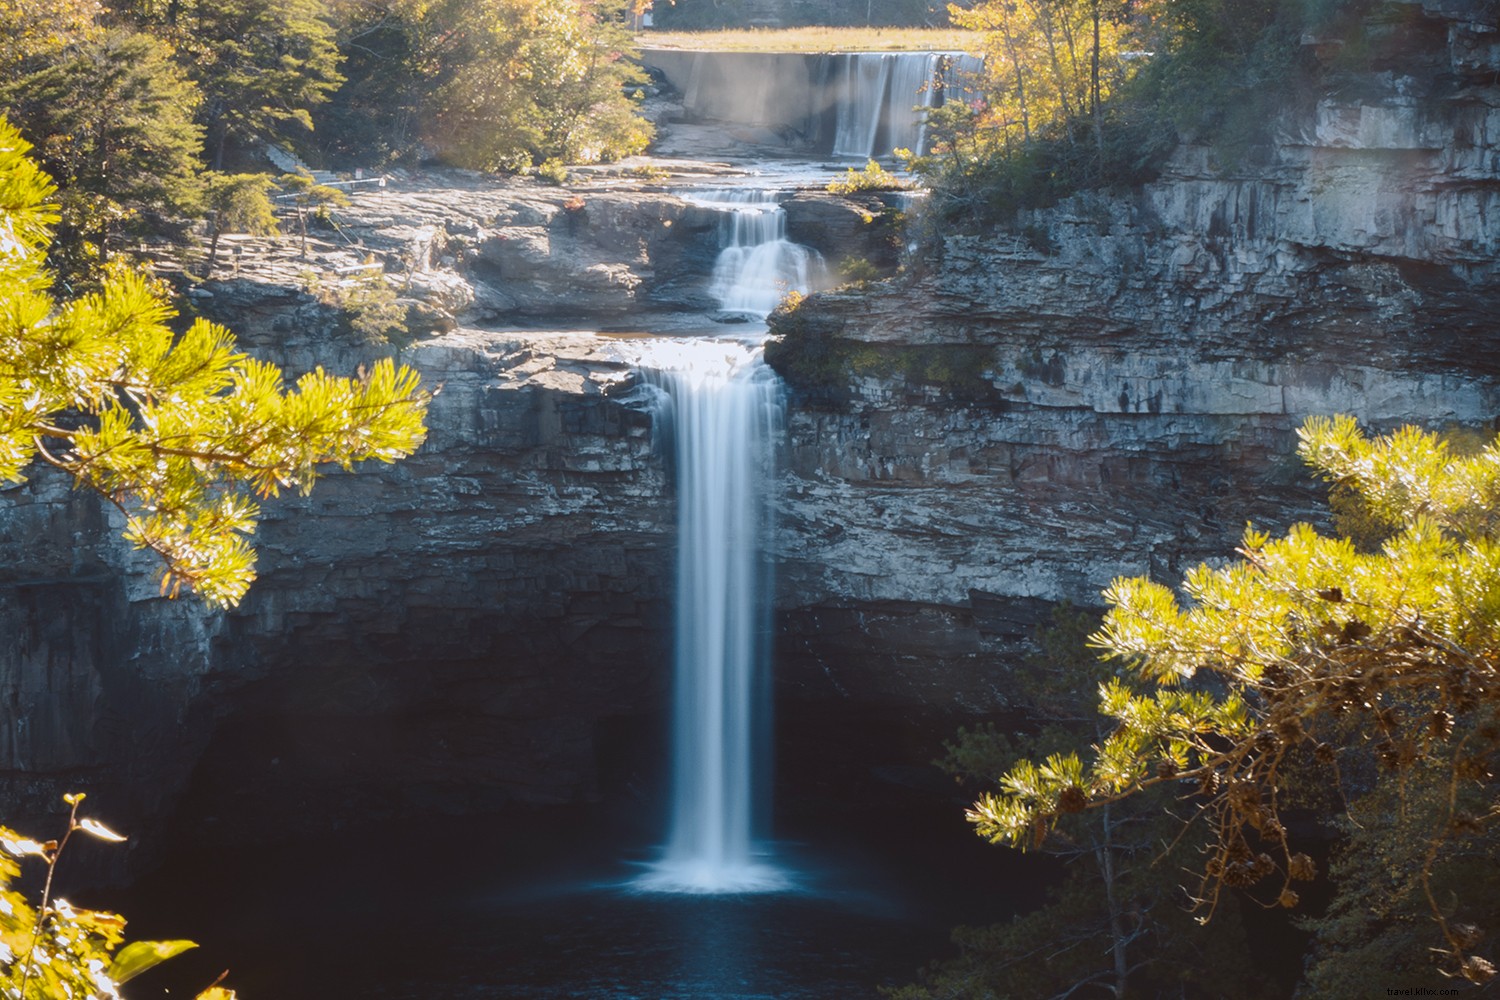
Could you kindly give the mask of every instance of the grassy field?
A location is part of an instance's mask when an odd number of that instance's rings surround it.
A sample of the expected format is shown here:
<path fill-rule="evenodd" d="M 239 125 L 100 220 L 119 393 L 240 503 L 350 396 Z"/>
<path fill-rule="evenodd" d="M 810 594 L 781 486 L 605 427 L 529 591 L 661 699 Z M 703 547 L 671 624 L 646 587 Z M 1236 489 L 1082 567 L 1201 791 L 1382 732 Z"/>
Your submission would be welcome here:
<path fill-rule="evenodd" d="M 867 51 L 982 51 L 982 36 L 976 33 L 949 29 L 804 27 L 784 29 L 759 29 L 688 32 L 647 31 L 636 36 L 640 47 L 714 51 L 803 52 Z"/>

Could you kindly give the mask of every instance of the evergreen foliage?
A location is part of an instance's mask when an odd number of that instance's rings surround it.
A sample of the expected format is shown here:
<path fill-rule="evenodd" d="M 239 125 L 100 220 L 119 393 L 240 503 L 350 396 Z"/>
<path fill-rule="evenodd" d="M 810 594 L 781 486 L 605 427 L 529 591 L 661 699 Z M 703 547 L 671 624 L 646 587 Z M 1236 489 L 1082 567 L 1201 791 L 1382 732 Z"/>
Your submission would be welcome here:
<path fill-rule="evenodd" d="M 230 174 L 213 171 L 204 175 L 204 204 L 208 214 L 210 246 L 204 275 L 211 276 L 217 260 L 218 244 L 223 233 L 241 232 L 253 235 L 273 235 L 280 231 L 270 198 L 276 184 L 270 176 L 262 174 Z"/>
<path fill-rule="evenodd" d="M 332 12 L 323 0 L 175 0 L 158 13 L 152 9 L 140 10 L 142 22 L 170 36 L 186 69 L 203 94 L 200 119 L 206 131 L 208 157 L 215 168 L 221 170 L 231 142 L 245 149 L 260 143 L 301 144 L 313 127 L 313 113 L 342 82 Z"/>
<path fill-rule="evenodd" d="M 1495 908 L 1492 897 L 1465 891 L 1459 859 L 1478 855 L 1490 844 L 1500 810 L 1494 774 L 1500 754 L 1500 442 L 1467 456 L 1457 455 L 1438 436 L 1410 427 L 1372 440 L 1348 417 L 1308 420 L 1301 432 L 1300 454 L 1321 476 L 1355 493 L 1391 534 L 1377 552 L 1360 552 L 1352 543 L 1298 524 L 1281 540 L 1248 529 L 1237 562 L 1190 571 L 1183 584 L 1186 606 L 1168 588 L 1145 579 L 1117 579 L 1104 594 L 1111 607 L 1093 641 L 1120 670 L 1099 685 L 1099 710 L 1112 726 L 1087 757 L 1066 751 L 1013 765 L 969 813 L 981 835 L 1026 849 L 1044 844 L 1065 816 L 1114 807 L 1151 789 L 1174 789 L 1209 840 L 1192 899 L 1206 920 L 1217 909 L 1226 887 L 1250 889 L 1263 905 L 1296 908 L 1300 884 L 1316 877 L 1316 864 L 1294 844 L 1281 815 L 1288 797 L 1309 773 L 1333 780 L 1351 806 L 1350 821 L 1380 801 L 1405 804 L 1386 835 L 1366 833 L 1345 854 L 1346 872 L 1379 859 L 1396 881 L 1387 904 L 1425 908 L 1425 943 L 1441 960 L 1441 972 L 1485 983 L 1495 974 L 1491 958 L 1479 947 Z M 1345 955 L 1349 939 L 1332 935 L 1325 948 Z M 1325 930 L 1345 929 L 1336 906 Z"/>
<path fill-rule="evenodd" d="M 91 288 L 111 256 L 145 236 L 182 241 L 186 223 L 208 217 L 211 243 L 235 214 L 222 184 L 203 175 L 204 160 L 217 170 L 264 168 L 266 146 L 276 145 L 310 159 L 366 168 L 435 158 L 463 168 L 522 171 L 549 159 L 568 163 L 610 161 L 643 150 L 652 130 L 636 111 L 645 75 L 635 62 L 624 0 L 484 0 L 378 0 L 360 4 L 313 0 L 94 0 L 0 0 L 0 109 L 32 144 L 58 183 L 62 216 L 51 264 L 67 282 Z M 252 187 L 240 186 L 234 197 L 252 197 Z"/>
<path fill-rule="evenodd" d="M 394 0 L 368 10 L 351 34 L 349 76 L 327 117 L 330 146 L 345 156 L 361 143 L 381 149 L 383 143 L 370 141 L 369 113 L 385 123 L 387 157 L 404 156 L 416 140 L 453 165 L 484 170 L 523 170 L 548 160 L 591 162 L 614 160 L 643 150 L 651 135 L 650 125 L 638 116 L 630 91 L 647 79 L 633 60 L 636 48 L 625 27 L 625 0 L 595 0 L 560 5 L 536 0 L 435 0 L 429 3 Z"/>
<path fill-rule="evenodd" d="M 28 146 L 11 126 L 0 121 L 0 477 L 19 482 L 35 458 L 62 469 L 123 511 L 127 538 L 164 559 L 163 592 L 174 593 L 185 583 L 211 602 L 232 606 L 254 578 L 254 553 L 247 540 L 260 513 L 256 501 L 287 488 L 310 490 L 321 464 L 334 463 L 346 469 L 369 458 L 393 462 L 421 444 L 427 395 L 418 388 L 416 373 L 383 360 L 357 379 L 336 378 L 316 369 L 287 388 L 277 367 L 239 354 L 227 329 L 200 320 L 176 336 L 168 323 L 174 314 L 141 276 L 116 268 L 105 276 L 99 291 L 68 301 L 55 300 L 41 263 L 56 216 L 47 201 L 55 188 L 26 157 Z"/>
<path fill-rule="evenodd" d="M 323 302 L 341 309 L 350 333 L 363 343 L 375 346 L 393 343 L 401 347 L 408 341 L 407 309 L 388 282 L 381 266 L 372 258 L 367 258 L 362 269 L 350 276 L 330 281 L 313 280 L 310 290 Z"/>
<path fill-rule="evenodd" d="M 199 206 L 198 158 L 203 132 L 193 121 L 199 97 L 163 43 L 147 35 L 116 30 L 99 32 L 67 48 L 50 64 L 0 85 L 0 107 L 9 108 L 13 125 L 34 139 L 39 161 L 60 186 L 61 224 L 59 250 L 52 261 L 67 281 L 93 281 L 121 242 L 149 230 L 163 219 L 192 214 Z"/>
<path fill-rule="evenodd" d="M 1066 873 L 1042 909 L 990 927 L 959 927 L 953 936 L 960 957 L 935 964 L 921 983 L 889 994 L 896 1000 L 932 1000 L 939 997 L 1167 996 L 1221 1000 L 1274 996 L 1275 984 L 1251 963 L 1240 916 L 1234 905 L 1208 928 L 1196 928 L 1179 885 L 1182 868 L 1192 863 L 1192 846 L 1177 838 L 1179 823 L 1170 812 L 1171 796 L 1160 790 L 1097 810 L 1068 815 L 1043 850 L 1066 863 Z M 1087 649 L 1087 638 L 1099 617 L 1063 606 L 1037 635 L 1039 651 L 1016 670 L 1013 692 L 1039 730 L 1009 735 L 990 726 L 960 733 L 942 766 L 969 787 L 982 786 L 1013 767 L 1025 753 L 1061 753 L 1080 743 L 1107 735 L 1089 699 L 1091 688 L 1112 673 Z"/>

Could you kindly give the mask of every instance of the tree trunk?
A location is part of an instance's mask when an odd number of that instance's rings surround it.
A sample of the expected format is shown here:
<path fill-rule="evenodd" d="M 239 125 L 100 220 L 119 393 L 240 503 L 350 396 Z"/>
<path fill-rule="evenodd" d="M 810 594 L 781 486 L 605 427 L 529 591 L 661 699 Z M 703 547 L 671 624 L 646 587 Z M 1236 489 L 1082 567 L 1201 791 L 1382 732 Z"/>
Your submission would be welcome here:
<path fill-rule="evenodd" d="M 1110 807 L 1107 803 L 1102 808 L 1103 843 L 1099 850 L 1100 869 L 1103 876 L 1108 910 L 1115 985 L 1112 990 L 1117 998 L 1125 998 L 1129 970 L 1126 934 L 1120 904 L 1116 892 Z"/>
<path fill-rule="evenodd" d="M 1029 145 L 1031 138 L 1029 126 L 1029 112 L 1021 62 L 1014 37 L 1008 24 L 1001 24 L 1002 36 L 1009 54 L 1015 75 L 1016 94 L 1020 112 L 1024 143 Z"/>
<path fill-rule="evenodd" d="M 1100 117 L 1100 54 L 1101 32 L 1101 0 L 1092 0 L 1091 7 L 1093 38 L 1090 85 L 1091 109 L 1096 145 L 1101 155 L 1103 151 L 1102 128 Z"/>

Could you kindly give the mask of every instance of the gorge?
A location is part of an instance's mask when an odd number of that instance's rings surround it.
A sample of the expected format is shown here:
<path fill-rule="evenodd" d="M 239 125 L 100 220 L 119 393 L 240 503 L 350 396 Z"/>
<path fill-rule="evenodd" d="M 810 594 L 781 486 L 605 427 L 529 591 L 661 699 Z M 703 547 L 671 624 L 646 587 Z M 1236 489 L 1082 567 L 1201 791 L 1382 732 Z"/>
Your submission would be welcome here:
<path fill-rule="evenodd" d="M 954 728 L 1018 709 L 1009 671 L 1058 602 L 1094 606 L 1112 577 L 1147 573 L 1163 581 L 1232 550 L 1247 520 L 1273 530 L 1320 514 L 1323 491 L 1287 456 L 1304 415 L 1348 411 L 1369 424 L 1491 425 L 1500 411 L 1496 366 L 1500 195 L 1500 28 L 1425 0 L 1407 59 L 1309 103 L 1262 161 L 1222 164 L 1207 147 L 1183 144 L 1158 179 L 1136 190 L 1082 192 L 991 233 L 936 232 L 912 253 L 895 244 L 895 198 L 779 190 L 786 244 L 812 248 L 834 268 L 858 256 L 901 271 L 889 280 L 823 289 L 772 322 L 767 361 L 786 381 L 785 437 L 769 507 L 779 783 L 798 801 L 868 797 L 949 813 L 961 839 L 960 801 L 928 766 Z M 0 610 L 15 640 L 0 657 L 0 695 L 21 724 L 2 733 L 0 783 L 17 823 L 44 824 L 62 792 L 85 786 L 110 822 L 148 835 L 169 824 L 178 841 L 244 847 L 425 816 L 470 817 L 603 802 L 640 817 L 667 815 L 663 761 L 672 668 L 674 578 L 684 557 L 675 502 L 693 508 L 659 438 L 659 387 L 680 407 L 696 390 L 673 373 L 647 374 L 639 333 L 735 332 L 713 313 L 765 315 L 781 295 L 734 299 L 714 293 L 722 232 L 720 174 L 689 165 L 667 183 L 600 171 L 565 190 L 449 172 L 399 181 L 337 213 L 356 250 L 324 243 L 315 262 L 329 272 L 373 253 L 399 275 L 417 337 L 400 355 L 438 387 L 429 444 L 400 466 L 331 477 L 313 495 L 272 505 L 259 539 L 261 578 L 241 607 L 226 613 L 160 597 L 149 558 L 119 542 L 116 515 L 46 472 L 0 496 Z M 319 364 L 345 371 L 382 352 L 343 333 L 341 315 L 301 288 L 292 254 L 245 245 L 238 274 L 195 289 L 194 308 L 230 325 L 249 349 L 303 371 Z M 773 282 L 801 283 L 813 257 L 780 249 Z M 802 113 L 791 141 L 854 149 Z M 141 836 L 139 868 L 160 861 L 162 839 Z M 808 75 L 780 56 L 772 81 Z"/>

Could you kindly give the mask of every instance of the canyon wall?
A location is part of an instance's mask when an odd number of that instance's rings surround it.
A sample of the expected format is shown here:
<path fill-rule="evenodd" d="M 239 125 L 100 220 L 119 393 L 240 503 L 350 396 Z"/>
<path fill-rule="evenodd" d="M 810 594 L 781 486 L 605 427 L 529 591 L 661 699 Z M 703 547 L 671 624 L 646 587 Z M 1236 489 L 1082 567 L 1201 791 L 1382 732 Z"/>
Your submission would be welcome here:
<path fill-rule="evenodd" d="M 1500 31 L 1464 6 L 1420 5 L 1411 68 L 1374 72 L 1287 124 L 1267 165 L 1232 167 L 1189 145 L 1143 190 L 1086 193 L 992 231 L 938 235 L 893 280 L 816 295 L 777 321 L 770 359 L 788 380 L 790 403 L 776 536 L 779 705 L 799 759 L 923 764 L 953 721 L 1008 710 L 1007 669 L 1057 601 L 1093 605 L 1113 575 L 1147 573 L 1169 582 L 1198 560 L 1225 556 L 1249 519 L 1272 531 L 1320 512 L 1321 491 L 1290 454 L 1306 414 L 1351 411 L 1378 428 L 1409 420 L 1488 427 L 1499 412 Z M 384 194 L 361 194 L 304 261 L 289 241 L 226 241 L 238 272 L 193 291 L 195 309 L 229 323 L 252 351 L 301 371 L 319 362 L 340 373 L 392 349 L 353 343 L 338 314 L 303 289 L 302 270 L 345 275 L 375 253 L 407 304 L 412 344 L 399 352 L 438 393 L 428 444 L 405 463 L 327 477 L 309 497 L 273 501 L 258 537 L 261 577 L 241 607 L 223 613 L 159 596 L 152 559 L 120 543 L 118 518 L 47 471 L 0 493 L 0 614 L 14 639 L 0 655 L 0 794 L 14 823 L 55 809 L 61 791 L 89 790 L 103 817 L 135 829 L 160 821 L 186 793 L 196 826 L 246 838 L 411 812 L 478 812 L 516 801 L 562 802 L 660 779 L 636 772 L 635 748 L 666 707 L 673 538 L 670 474 L 652 444 L 649 411 L 616 336 L 518 329 L 526 325 L 701 329 L 718 222 L 654 183 L 613 175 L 567 190 L 454 174 L 395 182 Z M 789 202 L 789 229 L 830 256 L 890 254 L 884 208 L 805 191 Z"/>
<path fill-rule="evenodd" d="M 1084 193 L 987 231 L 936 235 L 893 282 L 814 297 L 777 322 L 768 357 L 793 387 L 781 548 L 784 627 L 778 668 L 789 695 L 992 709 L 1007 705 L 1004 664 L 1053 601 L 1095 606 L 1113 576 L 1147 574 L 1170 584 L 1197 561 L 1228 556 L 1248 520 L 1273 531 L 1320 512 L 1321 492 L 1294 458 L 1295 430 L 1308 414 L 1351 413 L 1378 429 L 1409 421 L 1490 427 L 1500 413 L 1500 140 L 1500 34 L 1475 5 L 1417 4 L 1386 44 L 1400 49 L 1385 68 L 1349 78 L 1283 125 L 1266 164 L 1231 166 L 1199 146 L 1180 147 L 1159 179 L 1137 191 Z"/>
<path fill-rule="evenodd" d="M 454 333 L 411 348 L 404 356 L 436 390 L 427 445 L 401 464 L 326 474 L 310 496 L 269 501 L 257 537 L 259 579 L 239 608 L 214 612 L 193 598 L 160 597 L 154 560 L 119 542 L 119 519 L 46 472 L 9 492 L 0 520 L 6 578 L 0 582 L 0 609 L 11 636 L 0 673 L 10 723 L 0 750 L 0 794 L 16 824 L 56 810 L 63 790 L 88 790 L 96 813 L 144 833 L 168 815 L 206 753 L 206 776 L 193 791 L 196 821 L 227 837 L 260 837 L 409 812 L 474 813 L 511 801 L 562 802 L 596 795 L 597 742 L 611 719 L 657 713 L 666 694 L 672 522 L 663 465 L 653 449 L 649 413 L 613 394 L 629 372 L 603 345 Z"/>
<path fill-rule="evenodd" d="M 225 237 L 224 256 L 234 265 L 189 292 L 192 309 L 235 330 L 241 346 L 298 374 L 317 365 L 345 374 L 394 348 L 358 342 L 342 313 L 307 290 L 308 271 L 324 286 L 355 279 L 373 253 L 406 304 L 411 343 L 397 353 L 435 394 L 426 445 L 402 463 L 327 474 L 309 496 L 270 500 L 256 538 L 259 578 L 239 608 L 214 612 L 192 597 L 161 597 L 155 560 L 120 541 L 121 517 L 45 468 L 0 497 L 0 612 L 14 641 L 0 654 L 0 794 L 6 822 L 41 831 L 66 790 L 88 790 L 95 814 L 133 831 L 154 832 L 186 793 L 195 830 L 219 839 L 262 839 L 394 815 L 488 812 L 510 802 L 553 803 L 593 799 L 602 788 L 660 784 L 651 745 L 668 705 L 674 518 L 667 468 L 652 436 L 650 405 L 634 374 L 629 337 L 521 328 L 550 319 L 570 329 L 711 324 L 706 286 L 718 248 L 719 217 L 649 185 L 604 177 L 595 187 L 566 189 L 453 174 L 413 179 L 358 196 L 301 254 L 296 241 Z M 831 252 L 889 240 L 866 206 L 810 191 L 790 211 Z M 479 332 L 473 323 L 510 323 L 508 332 Z"/>

